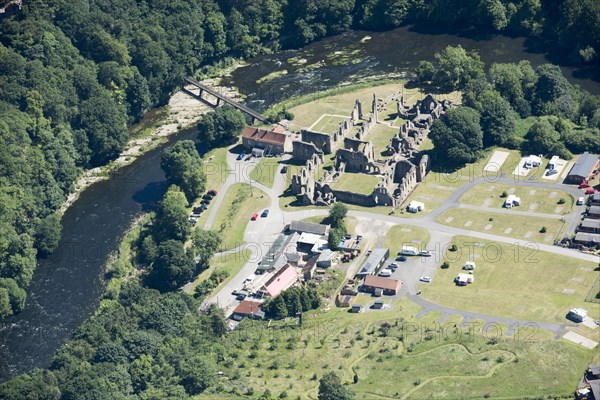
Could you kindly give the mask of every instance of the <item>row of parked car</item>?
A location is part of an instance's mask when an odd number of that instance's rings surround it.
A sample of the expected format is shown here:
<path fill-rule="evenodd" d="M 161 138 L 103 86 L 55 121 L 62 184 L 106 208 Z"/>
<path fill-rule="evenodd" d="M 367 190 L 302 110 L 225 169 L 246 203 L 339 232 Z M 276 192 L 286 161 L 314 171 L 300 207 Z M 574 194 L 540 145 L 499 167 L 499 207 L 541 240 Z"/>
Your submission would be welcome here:
<path fill-rule="evenodd" d="M 195 206 L 192 211 L 188 220 L 192 226 L 195 226 L 198 220 L 206 209 L 208 209 L 209 205 L 212 200 L 217 194 L 216 190 L 212 189 L 207 192 L 202 198 L 200 206 Z"/>

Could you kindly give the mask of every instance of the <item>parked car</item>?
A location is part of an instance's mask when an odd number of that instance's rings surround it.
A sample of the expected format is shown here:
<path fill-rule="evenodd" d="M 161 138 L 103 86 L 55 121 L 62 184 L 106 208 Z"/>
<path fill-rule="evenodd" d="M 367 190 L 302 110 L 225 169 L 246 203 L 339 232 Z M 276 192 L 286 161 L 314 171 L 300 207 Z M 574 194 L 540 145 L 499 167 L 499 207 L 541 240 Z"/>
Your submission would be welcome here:
<path fill-rule="evenodd" d="M 212 196 L 213 197 L 217 195 L 217 191 L 213 189 L 212 189 L 207 192 L 210 196 Z"/>
<path fill-rule="evenodd" d="M 193 208 L 193 213 L 201 213 L 204 209 L 203 210 L 202 206 L 197 206 Z"/>
<path fill-rule="evenodd" d="M 554 175 L 558 173 L 558 171 L 554 169 L 547 171 L 546 175 L 549 176 L 550 176 Z"/>
<path fill-rule="evenodd" d="M 245 153 L 241 152 L 243 153 L 241 153 L 237 156 L 237 160 L 241 160 L 245 157 Z"/>
<path fill-rule="evenodd" d="M 427 257 L 431 257 L 432 255 L 433 254 L 429 251 L 425 250 L 420 252 L 420 256 Z"/>
<path fill-rule="evenodd" d="M 400 261 L 403 262 L 407 260 L 407 257 L 402 255 L 398 257 L 397 256 L 396 261 Z"/>
<path fill-rule="evenodd" d="M 258 213 L 254 213 L 251 218 L 252 221 L 254 221 L 258 219 Z"/>
<path fill-rule="evenodd" d="M 433 279 L 429 276 L 422 276 L 420 279 L 420 281 L 430 283 L 432 280 Z"/>
<path fill-rule="evenodd" d="M 387 267 L 389 268 L 393 271 L 399 267 L 400 266 L 396 263 L 392 263 Z"/>
<path fill-rule="evenodd" d="M 269 214 L 269 209 L 266 209 L 262 212 L 261 217 L 263 217 L 264 218 L 268 216 Z"/>
<path fill-rule="evenodd" d="M 582 205 L 585 204 L 585 198 L 583 197 L 579 197 L 576 204 L 578 205 Z"/>
<path fill-rule="evenodd" d="M 585 192 L 586 195 L 590 195 L 595 193 L 595 189 L 591 188 L 588 188 Z"/>
<path fill-rule="evenodd" d="M 591 187 L 590 186 L 590 184 L 589 183 L 584 181 L 585 182 L 582 182 L 579 186 L 580 189 L 587 188 Z"/>
<path fill-rule="evenodd" d="M 236 296 L 236 300 L 241 301 L 246 299 L 247 295 L 242 293 Z"/>
<path fill-rule="evenodd" d="M 286 173 L 288 168 L 288 167 L 284 165 L 281 169 L 281 173 Z"/>
<path fill-rule="evenodd" d="M 196 223 L 197 223 L 198 219 L 197 217 L 190 217 L 188 220 L 193 227 Z"/>
<path fill-rule="evenodd" d="M 200 208 L 202 209 L 200 210 L 204 210 L 208 209 L 209 205 L 208 203 L 203 203 L 205 204 L 202 204 Z"/>

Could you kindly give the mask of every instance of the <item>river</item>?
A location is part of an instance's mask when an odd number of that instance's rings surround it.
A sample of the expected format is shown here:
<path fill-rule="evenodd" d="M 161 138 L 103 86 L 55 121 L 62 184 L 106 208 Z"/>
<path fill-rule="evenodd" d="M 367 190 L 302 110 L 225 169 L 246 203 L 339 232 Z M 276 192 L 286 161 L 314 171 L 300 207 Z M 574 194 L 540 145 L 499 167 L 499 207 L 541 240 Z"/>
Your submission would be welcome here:
<path fill-rule="evenodd" d="M 132 164 L 123 168 L 108 179 L 95 184 L 83 192 L 77 201 L 67 210 L 62 219 L 63 231 L 58 249 L 50 258 L 40 261 L 29 289 L 26 307 L 20 314 L 4 320 L 0 325 L 0 382 L 36 367 L 47 367 L 54 352 L 79 325 L 96 310 L 103 292 L 103 267 L 136 216 L 151 208 L 166 190 L 163 173 L 160 167 L 160 154 L 164 148 L 178 140 L 195 137 L 192 132 L 183 132 L 171 137 L 168 143 L 155 149 L 140 157 Z M 339 85 L 356 82 L 370 77 L 401 76 L 414 67 L 420 60 L 433 59 L 434 54 L 449 45 L 461 45 L 469 50 L 477 50 L 488 67 L 491 62 L 515 62 L 527 58 L 534 66 L 548 62 L 543 53 L 534 51 L 526 39 L 501 36 L 474 38 L 456 35 L 419 33 L 408 28 L 400 28 L 386 33 L 352 32 L 311 44 L 301 49 L 256 57 L 248 60 L 249 65 L 234 71 L 224 84 L 237 86 L 250 105 L 262 110 L 271 104 L 298 94 L 314 92 Z M 598 81 L 581 78 L 588 72 L 564 66 L 563 70 L 568 79 L 595 93 L 600 93 Z M 257 85 L 257 80 L 275 71 L 281 72 Z"/>

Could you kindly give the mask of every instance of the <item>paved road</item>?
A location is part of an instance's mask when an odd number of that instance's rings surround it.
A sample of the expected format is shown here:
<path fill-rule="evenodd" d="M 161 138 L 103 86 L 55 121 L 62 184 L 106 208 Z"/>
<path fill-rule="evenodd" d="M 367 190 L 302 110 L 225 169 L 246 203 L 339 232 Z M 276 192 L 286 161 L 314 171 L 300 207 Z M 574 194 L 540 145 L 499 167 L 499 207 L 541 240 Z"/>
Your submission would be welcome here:
<path fill-rule="evenodd" d="M 445 320 L 449 315 L 461 315 L 465 321 L 476 319 L 500 323 L 515 327 L 532 322 L 493 316 L 454 309 L 432 303 L 416 295 L 419 278 L 423 275 L 434 277 L 442 257 L 442 251 L 455 235 L 464 235 L 491 241 L 524 246 L 532 246 L 529 241 L 448 226 L 436 222 L 436 218 L 446 210 L 460 206 L 460 197 L 473 187 L 487 181 L 482 178 L 476 178 L 454 191 L 441 207 L 420 218 L 405 218 L 362 211 L 350 211 L 348 214 L 361 220 L 374 221 L 418 227 L 426 229 L 430 232 L 430 240 L 426 247 L 433 253 L 432 257 L 411 257 L 403 268 L 398 268 L 394 275 L 404 283 L 400 296 L 406 295 L 413 301 L 423 307 L 423 314 L 431 310 L 442 312 Z M 246 277 L 255 271 L 259 262 L 286 224 L 294 220 L 299 220 L 315 216 L 325 216 L 328 212 L 327 208 L 307 209 L 290 212 L 282 211 L 279 206 L 279 194 L 284 192 L 288 185 L 284 175 L 277 171 L 272 189 L 250 180 L 249 175 L 252 168 L 247 168 L 242 176 L 233 172 L 229 175 L 216 200 L 223 197 L 229 187 L 236 182 L 245 181 L 267 193 L 271 200 L 270 214 L 268 218 L 250 222 L 244 235 L 245 247 L 251 250 L 251 256 L 238 274 L 206 303 L 217 303 L 223 308 L 230 310 L 238 304 L 230 293 L 234 290 L 241 288 Z M 515 181 L 501 176 L 496 182 L 525 187 L 536 187 L 554 190 L 563 190 L 572 194 L 577 198 L 581 191 L 568 185 Z M 598 262 L 598 257 L 571 249 L 542 244 L 534 244 L 539 250 L 593 262 Z M 548 329 L 559 337 L 567 325 L 533 322 L 540 328 Z M 232 171 L 237 172 L 235 156 L 228 153 L 227 160 Z M 579 221 L 579 211 L 578 207 L 570 214 L 561 217 Z M 206 229 L 211 226 L 217 207 L 213 208 L 205 226 Z M 494 212 L 511 212 L 511 210 L 494 210 Z"/>

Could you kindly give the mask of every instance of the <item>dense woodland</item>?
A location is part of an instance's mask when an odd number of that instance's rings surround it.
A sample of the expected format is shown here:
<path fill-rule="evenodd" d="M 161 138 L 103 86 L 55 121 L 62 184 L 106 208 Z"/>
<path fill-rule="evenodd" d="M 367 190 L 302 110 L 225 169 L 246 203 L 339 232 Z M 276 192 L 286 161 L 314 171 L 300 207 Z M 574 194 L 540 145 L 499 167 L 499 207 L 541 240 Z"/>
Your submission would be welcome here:
<path fill-rule="evenodd" d="M 351 29 L 385 30 L 411 22 L 453 31 L 456 26 L 542 38 L 554 42 L 574 64 L 599 65 L 600 52 L 600 3 L 594 0 L 513 0 L 301 0 L 297 1 L 259 0 L 136 0 L 25 0 L 21 13 L 0 20 L 0 319 L 20 311 L 25 303 L 25 291 L 33 275 L 37 257 L 52 253 L 60 237 L 60 208 L 78 176 L 86 169 L 107 164 L 119 154 L 128 139 L 127 127 L 136 122 L 153 106 L 164 104 L 186 77 L 204 65 L 217 64 L 230 57 L 244 57 L 298 46 Z M 164 154 L 162 164 L 171 187 L 136 244 L 138 261 L 144 269 L 143 279 L 126 284 L 120 290 L 107 295 L 96 315 L 83 325 L 54 358 L 49 370 L 35 370 L 0 386 L 0 397 L 15 399 L 111 399 L 115 398 L 176 399 L 219 388 L 216 369 L 227 353 L 217 339 L 226 331 L 222 314 L 213 308 L 203 316 L 196 312 L 198 300 L 175 290 L 204 268 L 221 241 L 216 233 L 189 229 L 185 207 L 204 190 L 205 180 L 201 170 L 193 168 L 199 157 L 192 144 L 183 142 Z M 570 86 L 555 67 L 545 66 L 534 70 L 526 64 L 493 66 L 487 84 L 475 79 L 483 76 L 483 67 L 473 55 L 457 55 L 467 70 L 453 77 L 451 64 L 455 57 L 441 55 L 435 64 L 422 64 L 417 75 L 428 84 L 464 90 L 467 106 L 437 124 L 440 131 L 464 120 L 470 128 L 475 152 L 488 145 L 524 146 L 528 143 L 549 147 L 559 138 L 566 151 L 577 152 L 589 146 L 598 128 L 598 99 Z M 525 138 L 505 138 L 503 132 L 510 123 L 501 117 L 503 110 L 510 110 L 520 117 L 554 115 L 539 120 Z M 214 124 L 240 124 L 235 114 L 224 110 L 223 119 L 212 117 L 199 126 L 207 141 L 226 142 L 228 137 L 215 137 Z M 282 316 L 298 309 L 297 297 L 303 310 L 318 304 L 306 301 L 312 292 L 304 291 L 289 297 L 292 305 L 278 311 Z M 478 155 L 457 154 L 458 164 Z M 322 387 L 339 384 L 333 376 Z M 564 149 L 542 148 L 544 153 Z"/>
<path fill-rule="evenodd" d="M 433 155 L 438 161 L 438 166 L 454 168 L 476 161 L 483 155 L 482 149 L 494 146 L 501 146 L 547 156 L 557 155 L 567 160 L 584 151 L 600 153 L 600 96 L 595 96 L 569 83 L 558 66 L 550 64 L 540 65 L 534 70 L 527 60 L 517 63 L 493 63 L 486 76 L 484 64 L 476 53 L 470 54 L 461 47 L 449 47 L 435 56 L 436 62 L 421 61 L 416 72 L 416 79 L 429 89 L 443 91 L 461 90 L 463 99 L 461 107 L 451 110 L 433 123 L 430 136 L 434 144 Z M 518 125 L 522 125 L 527 129 L 518 129 Z"/>

